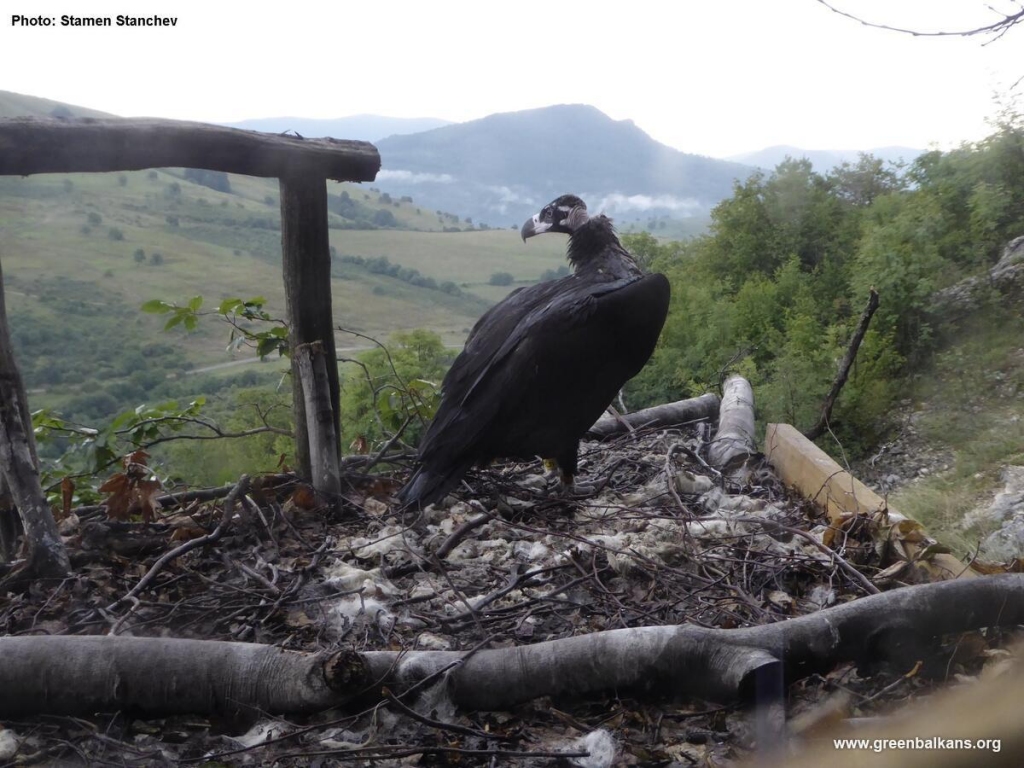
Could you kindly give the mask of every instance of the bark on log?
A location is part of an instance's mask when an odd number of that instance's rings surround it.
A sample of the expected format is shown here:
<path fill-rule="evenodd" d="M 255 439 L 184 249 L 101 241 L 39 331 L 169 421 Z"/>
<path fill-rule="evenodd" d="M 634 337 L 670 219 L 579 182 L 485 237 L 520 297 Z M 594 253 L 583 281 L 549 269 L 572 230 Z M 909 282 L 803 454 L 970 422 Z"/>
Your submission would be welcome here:
<path fill-rule="evenodd" d="M 728 378 L 723 386 L 723 395 L 720 408 L 719 426 L 710 444 L 708 451 L 708 460 L 711 465 L 726 473 L 732 474 L 736 480 L 742 480 L 745 464 L 758 454 L 755 437 L 754 400 L 751 386 L 745 378 L 734 374 Z"/>
<path fill-rule="evenodd" d="M 299 345 L 295 350 L 303 393 L 308 435 L 313 488 L 329 498 L 335 498 L 341 491 L 339 460 L 339 441 L 335 427 L 335 412 L 332 406 L 329 380 L 323 347 L 320 342 Z M 337 369 L 337 363 L 332 356 L 330 362 Z"/>
<path fill-rule="evenodd" d="M 322 661 L 315 654 L 285 651 L 277 647 L 254 644 L 162 638 L 143 638 L 104 636 L 70 636 L 62 637 L 0 637 L 0 717 L 20 717 L 42 712 L 68 714 L 129 708 L 154 717 L 174 713 L 233 712 L 254 707 L 279 712 L 303 712 L 326 708 L 338 699 L 323 680 Z"/>
<path fill-rule="evenodd" d="M 326 367 L 336 436 L 340 434 L 340 388 L 333 323 L 331 285 L 331 265 L 328 236 L 326 187 L 322 176 L 283 176 L 280 181 L 282 222 L 283 272 L 292 366 L 293 411 L 295 423 L 297 472 L 304 478 L 311 478 L 312 471 L 304 396 L 295 351 L 299 345 L 319 341 L 329 363 Z M 340 445 L 336 449 L 336 463 L 340 458 Z"/>
<path fill-rule="evenodd" d="M 892 526 L 908 519 L 889 505 L 886 501 L 837 464 L 834 460 L 792 426 L 787 424 L 769 424 L 766 431 L 765 454 L 783 482 L 792 487 L 826 511 L 832 524 L 839 526 L 844 516 L 886 513 Z M 978 575 L 969 566 L 950 554 L 934 553 L 929 556 L 929 561 L 935 568 L 933 575 L 945 578 L 972 577 Z M 912 561 L 932 542 L 907 540 L 902 543 Z"/>
<path fill-rule="evenodd" d="M 3 275 L 0 267 L 0 464 L 8 489 L 20 516 L 26 540 L 27 558 L 24 564 L 0 583 L 0 593 L 6 588 L 13 589 L 29 580 L 40 578 L 64 578 L 70 571 L 70 563 L 57 529 L 55 521 L 40 484 L 36 451 L 25 389 L 14 357 L 5 306 Z"/>
<path fill-rule="evenodd" d="M 719 411 L 720 399 L 715 393 L 708 393 L 701 396 L 665 404 L 622 415 L 605 414 L 586 432 L 586 437 L 600 440 L 644 427 L 665 428 L 716 417 Z"/>
<path fill-rule="evenodd" d="M 1013 574 L 906 587 L 867 597 L 787 621 L 740 629 L 712 629 L 690 625 L 619 629 L 510 648 L 490 649 L 471 654 L 454 651 L 387 651 L 320 656 L 252 644 L 153 638 L 109 637 L 0 637 L 0 717 L 22 717 L 42 712 L 71 714 L 125 708 L 150 716 L 178 713 L 205 713 L 253 707 L 269 712 L 299 712 L 341 705 L 385 687 L 401 692 L 446 668 L 450 697 L 463 709 L 504 709 L 540 696 L 577 695 L 612 689 L 666 690 L 677 696 L 692 696 L 714 701 L 749 700 L 760 682 L 784 673 L 790 679 L 828 670 L 840 661 L 891 662 L 904 670 L 934 653 L 934 641 L 942 635 L 986 627 L 1024 624 L 1024 575 Z"/>
<path fill-rule="evenodd" d="M 346 181 L 373 181 L 380 167 L 379 153 L 369 142 L 329 139 L 312 139 L 268 134 L 200 123 L 157 119 L 29 118 L 0 119 L 0 175 L 27 175 L 41 173 L 104 172 L 166 167 L 190 167 L 265 177 L 308 174 L 312 178 Z"/>

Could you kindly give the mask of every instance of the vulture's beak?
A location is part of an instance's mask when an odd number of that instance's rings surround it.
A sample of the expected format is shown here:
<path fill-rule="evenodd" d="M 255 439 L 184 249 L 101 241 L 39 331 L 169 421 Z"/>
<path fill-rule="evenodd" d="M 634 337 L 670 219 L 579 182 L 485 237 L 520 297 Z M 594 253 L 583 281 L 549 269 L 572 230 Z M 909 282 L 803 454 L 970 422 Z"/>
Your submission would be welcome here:
<path fill-rule="evenodd" d="M 521 235 L 524 241 L 528 238 L 546 232 L 551 226 L 551 224 L 540 220 L 540 215 L 536 214 L 525 222 L 521 230 Z"/>

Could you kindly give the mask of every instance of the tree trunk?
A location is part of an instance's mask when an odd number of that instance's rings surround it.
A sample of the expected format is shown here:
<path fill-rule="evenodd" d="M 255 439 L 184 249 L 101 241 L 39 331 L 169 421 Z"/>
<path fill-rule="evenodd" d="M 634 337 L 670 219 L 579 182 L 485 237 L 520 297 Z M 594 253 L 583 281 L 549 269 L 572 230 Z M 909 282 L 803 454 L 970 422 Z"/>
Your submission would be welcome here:
<path fill-rule="evenodd" d="M 144 715 L 222 712 L 229 701 L 232 708 L 256 708 L 268 712 L 300 712 L 342 705 L 365 695 L 379 695 L 383 686 L 400 693 L 445 669 L 452 702 L 463 709 L 502 710 L 537 697 L 588 694 L 611 690 L 660 691 L 714 701 L 751 701 L 762 682 L 785 676 L 791 680 L 827 671 L 839 662 L 890 663 L 903 670 L 935 655 L 937 639 L 945 634 L 1024 623 L 1024 575 L 1012 574 L 906 587 L 852 601 L 808 615 L 772 624 L 735 629 L 712 629 L 691 625 L 618 629 L 517 647 L 490 649 L 469 654 L 458 651 L 386 651 L 319 656 L 252 644 L 158 638 L 104 637 L 0 637 L 0 717 L 23 717 L 42 712 L 71 714 L 127 708 Z"/>
<path fill-rule="evenodd" d="M 19 513 L 26 540 L 26 561 L 0 584 L 0 591 L 22 585 L 28 580 L 43 578 L 65 578 L 70 572 L 70 564 L 51 511 L 40 484 L 34 438 L 25 390 L 13 353 L 5 303 L 3 276 L 0 268 L 0 462 L 11 497 Z"/>

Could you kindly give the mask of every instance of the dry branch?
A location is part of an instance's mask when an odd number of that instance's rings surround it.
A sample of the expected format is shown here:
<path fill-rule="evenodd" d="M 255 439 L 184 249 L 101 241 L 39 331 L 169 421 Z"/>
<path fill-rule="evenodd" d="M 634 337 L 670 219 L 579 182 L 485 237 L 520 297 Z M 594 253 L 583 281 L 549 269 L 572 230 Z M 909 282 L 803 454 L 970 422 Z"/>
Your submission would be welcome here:
<path fill-rule="evenodd" d="M 307 175 L 312 178 L 345 181 L 372 181 L 381 167 L 377 149 L 369 142 L 302 138 L 268 134 L 200 123 L 155 119 L 106 119 L 78 118 L 68 119 L 21 117 L 0 120 L 0 175 L 26 175 L 42 173 L 105 172 L 167 167 L 188 167 L 265 177 Z"/>
<path fill-rule="evenodd" d="M 822 412 L 816 424 L 804 433 L 808 439 L 814 440 L 821 436 L 828 428 L 832 410 L 839 395 L 848 378 L 850 370 L 855 359 L 860 345 L 865 335 L 871 319 L 879 305 L 878 293 L 872 288 L 869 295 L 869 300 L 859 320 L 858 324 L 838 369 L 836 377 L 822 407 Z"/>
<path fill-rule="evenodd" d="M 687 399 L 652 407 L 624 415 L 605 414 L 588 430 L 587 437 L 601 439 L 642 428 L 663 428 L 676 426 L 700 420 L 713 418 L 718 415 L 720 400 L 716 394 L 708 393 L 699 397 Z"/>

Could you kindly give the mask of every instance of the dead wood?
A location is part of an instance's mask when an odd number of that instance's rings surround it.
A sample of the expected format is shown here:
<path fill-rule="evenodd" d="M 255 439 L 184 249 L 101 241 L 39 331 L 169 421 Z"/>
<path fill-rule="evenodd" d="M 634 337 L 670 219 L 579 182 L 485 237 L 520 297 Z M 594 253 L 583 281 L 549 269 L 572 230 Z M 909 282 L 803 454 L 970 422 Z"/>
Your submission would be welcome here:
<path fill-rule="evenodd" d="M 851 518 L 860 516 L 876 520 L 889 530 L 891 548 L 895 550 L 896 559 L 907 567 L 923 571 L 922 578 L 941 579 L 977 576 L 977 572 L 954 556 L 935 547 L 935 541 L 926 536 L 921 525 L 901 514 L 877 494 L 844 469 L 822 450 L 789 424 L 769 424 L 766 430 L 765 454 L 782 481 L 825 510 L 835 531 L 841 531 Z"/>
<path fill-rule="evenodd" d="M 661 429 L 685 424 L 704 419 L 711 419 L 718 415 L 720 399 L 715 393 L 708 393 L 702 396 L 677 401 L 626 414 L 604 414 L 588 431 L 586 436 L 595 439 L 601 439 L 642 428 L 656 428 Z"/>
<path fill-rule="evenodd" d="M 809 439 L 814 440 L 821 436 L 828 429 L 832 411 L 839 395 L 848 378 L 850 370 L 869 325 L 872 317 L 879 305 L 879 299 L 877 291 L 872 287 L 869 294 L 868 302 L 863 311 L 843 358 L 840 363 L 837 373 L 829 392 L 826 396 L 818 422 L 803 434 Z"/>
<path fill-rule="evenodd" d="M 124 602 L 130 602 L 148 586 L 164 566 L 189 551 L 215 542 L 219 539 L 230 524 L 234 514 L 236 501 L 247 493 L 250 483 L 248 476 L 243 475 L 227 497 L 222 512 L 221 519 L 216 528 L 207 535 L 186 541 L 177 547 L 161 556 L 145 575 L 131 591 L 115 602 L 108 606 L 107 611 L 112 611 Z"/>
<path fill-rule="evenodd" d="M 245 643 L 178 639 L 89 636 L 0 638 L 4 664 L 0 666 L 0 717 L 24 717 L 33 713 L 82 714 L 126 708 L 151 715 L 218 712 L 227 715 L 253 707 L 274 711 L 306 712 L 330 706 L 337 698 L 326 685 L 322 671 L 323 659 L 309 653 L 289 652 L 273 646 Z"/>
<path fill-rule="evenodd" d="M 755 432 L 754 401 L 751 385 L 745 378 L 732 374 L 723 385 L 723 395 L 720 408 L 718 428 L 708 448 L 708 460 L 712 466 L 730 476 L 734 480 L 742 483 L 750 460 L 759 455 L 756 447 Z"/>
<path fill-rule="evenodd" d="M 789 680 L 828 670 L 839 662 L 850 660 L 910 668 L 916 661 L 933 657 L 940 636 L 984 627 L 1011 626 L 1024 622 L 1024 575 L 1012 574 L 901 588 L 781 622 L 737 629 L 706 628 L 692 625 L 627 628 L 469 654 L 455 651 L 380 651 L 317 657 L 261 645 L 157 638 L 87 637 L 0 637 L 0 716 L 25 716 L 35 713 L 84 713 L 128 707 L 142 714 L 223 712 L 227 701 L 231 710 L 255 707 L 272 712 L 298 712 L 346 703 L 371 688 L 404 691 L 442 673 L 454 705 L 471 710 L 504 709 L 541 696 L 584 695 L 611 690 L 657 690 L 714 701 L 752 700 L 760 681 L 784 674 Z"/>
<path fill-rule="evenodd" d="M 105 172 L 167 167 L 197 168 L 265 177 L 305 174 L 320 180 L 355 181 L 373 181 L 380 167 L 380 159 L 376 148 L 368 142 L 331 139 L 311 139 L 250 131 L 201 123 L 156 119 L 119 119 L 17 117 L 0 120 L 0 175 L 26 175 L 42 173 Z"/>

